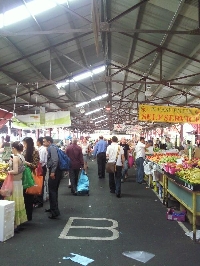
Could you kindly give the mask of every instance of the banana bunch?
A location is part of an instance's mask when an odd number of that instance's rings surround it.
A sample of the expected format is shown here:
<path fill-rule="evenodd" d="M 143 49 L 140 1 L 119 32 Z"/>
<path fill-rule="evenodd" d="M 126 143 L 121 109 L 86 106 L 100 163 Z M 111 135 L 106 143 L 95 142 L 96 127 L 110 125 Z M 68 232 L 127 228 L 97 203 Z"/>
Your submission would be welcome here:
<path fill-rule="evenodd" d="M 180 177 L 182 179 L 190 183 L 195 184 L 200 184 L 200 169 L 198 168 L 193 168 L 189 169 L 183 169 L 180 171 L 176 172 L 176 175 Z"/>
<path fill-rule="evenodd" d="M 5 180 L 5 179 L 7 175 L 7 171 L 9 167 L 9 164 L 7 163 L 0 162 L 0 180 Z"/>

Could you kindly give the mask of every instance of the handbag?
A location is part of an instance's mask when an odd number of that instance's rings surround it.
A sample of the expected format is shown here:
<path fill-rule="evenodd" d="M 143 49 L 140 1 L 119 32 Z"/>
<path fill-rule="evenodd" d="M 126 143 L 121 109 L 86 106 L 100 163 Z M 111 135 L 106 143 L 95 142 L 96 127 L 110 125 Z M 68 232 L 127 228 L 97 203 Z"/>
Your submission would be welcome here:
<path fill-rule="evenodd" d="M 34 181 L 34 185 L 30 187 L 29 186 L 26 190 L 26 194 L 35 195 L 41 195 L 42 193 L 43 180 L 43 176 L 35 174 L 33 177 Z"/>
<path fill-rule="evenodd" d="M 107 162 L 106 165 L 106 172 L 109 173 L 115 173 L 116 169 L 116 162 Z"/>
<path fill-rule="evenodd" d="M 9 173 L 8 173 L 6 178 L 3 183 L 1 188 L 0 193 L 3 197 L 10 197 L 12 195 L 13 191 L 13 175 L 12 175 Z"/>
<path fill-rule="evenodd" d="M 28 188 L 34 186 L 35 182 L 34 183 L 33 175 L 30 168 L 29 167 L 25 165 L 25 168 L 22 174 L 22 181 L 23 189 L 27 189 Z"/>
<path fill-rule="evenodd" d="M 109 173 L 115 173 L 116 171 L 116 162 L 119 154 L 120 148 L 120 146 L 118 146 L 118 149 L 116 157 L 116 161 L 114 162 L 107 162 L 106 165 L 106 172 Z"/>

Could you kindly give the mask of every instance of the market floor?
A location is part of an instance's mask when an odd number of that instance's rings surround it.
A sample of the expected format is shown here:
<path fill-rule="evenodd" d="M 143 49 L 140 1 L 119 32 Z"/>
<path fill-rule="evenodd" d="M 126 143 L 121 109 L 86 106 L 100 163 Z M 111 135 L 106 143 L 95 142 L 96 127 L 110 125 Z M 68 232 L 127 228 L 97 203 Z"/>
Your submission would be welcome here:
<path fill-rule="evenodd" d="M 103 266 L 136 266 L 144 264 L 132 258 L 125 257 L 122 253 L 126 251 L 142 251 L 154 254 L 153 258 L 146 262 L 146 265 L 153 266 L 200 266 L 200 243 L 195 243 L 186 235 L 177 222 L 166 220 L 166 209 L 152 190 L 145 185 L 136 184 L 132 169 L 129 171 L 130 175 L 129 179 L 122 185 L 122 197 L 118 198 L 113 194 L 110 193 L 108 185 L 108 176 L 104 179 L 98 179 L 96 161 L 89 161 L 89 167 L 88 174 L 90 181 L 90 196 L 73 196 L 68 187 L 68 179 L 62 179 L 59 191 L 59 204 L 61 215 L 59 219 L 53 220 L 48 219 L 48 214 L 43 211 L 49 206 L 48 202 L 44 203 L 44 208 L 34 209 L 33 220 L 24 226 L 24 230 L 5 242 L 0 244 L 0 266 L 34 266 L 77 265 L 81 265 L 76 262 L 69 260 L 64 260 L 63 257 L 68 257 L 72 253 L 78 254 L 94 260 L 90 265 Z"/>

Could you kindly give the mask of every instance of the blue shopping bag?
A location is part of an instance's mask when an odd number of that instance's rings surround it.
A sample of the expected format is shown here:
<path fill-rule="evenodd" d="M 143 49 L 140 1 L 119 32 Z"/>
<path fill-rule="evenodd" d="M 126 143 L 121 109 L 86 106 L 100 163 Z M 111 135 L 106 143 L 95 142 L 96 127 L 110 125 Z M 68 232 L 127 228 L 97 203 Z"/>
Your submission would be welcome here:
<path fill-rule="evenodd" d="M 86 175 L 84 170 L 82 170 L 80 175 L 77 187 L 77 193 L 84 194 L 89 194 L 89 180 L 87 175 Z"/>

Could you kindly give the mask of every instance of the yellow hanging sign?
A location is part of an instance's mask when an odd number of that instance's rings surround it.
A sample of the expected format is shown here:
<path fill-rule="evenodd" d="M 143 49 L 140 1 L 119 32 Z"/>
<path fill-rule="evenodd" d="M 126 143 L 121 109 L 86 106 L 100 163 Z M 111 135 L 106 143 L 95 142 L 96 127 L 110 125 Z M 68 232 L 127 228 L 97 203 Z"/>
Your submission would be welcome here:
<path fill-rule="evenodd" d="M 196 124 L 200 124 L 200 109 L 196 108 L 177 107 L 169 106 L 148 105 L 140 105 L 139 108 L 139 120 L 142 121 L 153 121 L 158 122 L 179 123 L 185 123 Z"/>

